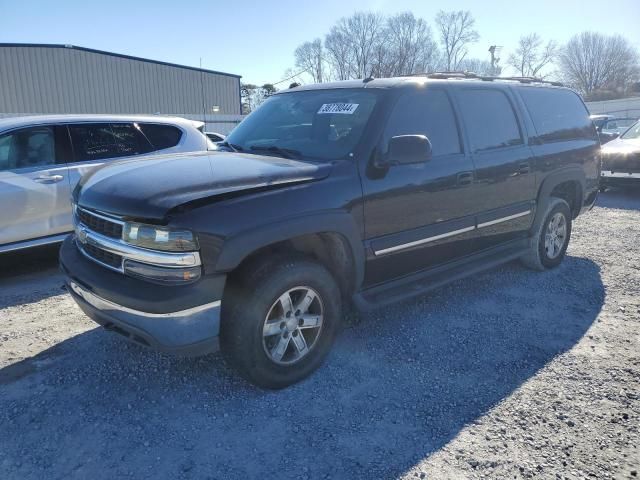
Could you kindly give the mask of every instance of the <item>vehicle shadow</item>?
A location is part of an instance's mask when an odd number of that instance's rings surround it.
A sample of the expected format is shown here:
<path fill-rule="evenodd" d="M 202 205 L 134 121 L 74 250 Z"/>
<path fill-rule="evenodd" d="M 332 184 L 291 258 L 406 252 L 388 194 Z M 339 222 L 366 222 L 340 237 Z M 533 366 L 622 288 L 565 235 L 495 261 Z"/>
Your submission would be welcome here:
<path fill-rule="evenodd" d="M 62 275 L 58 271 L 58 259 L 59 245 L 50 245 L 24 250 L 0 254 L 0 308 L 4 308 L 27 303 L 37 302 L 45 298 L 62 293 L 63 281 Z"/>
<path fill-rule="evenodd" d="M 366 315 L 345 328 L 326 364 L 308 380 L 282 391 L 262 391 L 237 378 L 217 354 L 201 358 L 177 358 L 148 351 L 122 341 L 118 336 L 96 329 L 74 337 L 30 359 L 0 370 L 0 446 L 0 477 L 9 478 L 157 478 L 395 478 L 448 443 L 457 434 L 511 394 L 557 356 L 573 348 L 600 313 L 605 294 L 598 266 L 587 258 L 568 257 L 558 269 L 542 273 L 530 272 L 515 264 L 452 284 L 424 297 Z"/>
<path fill-rule="evenodd" d="M 596 206 L 608 208 L 631 210 L 640 210 L 640 185 L 635 188 L 628 187 L 622 188 L 610 188 L 598 195 Z"/>

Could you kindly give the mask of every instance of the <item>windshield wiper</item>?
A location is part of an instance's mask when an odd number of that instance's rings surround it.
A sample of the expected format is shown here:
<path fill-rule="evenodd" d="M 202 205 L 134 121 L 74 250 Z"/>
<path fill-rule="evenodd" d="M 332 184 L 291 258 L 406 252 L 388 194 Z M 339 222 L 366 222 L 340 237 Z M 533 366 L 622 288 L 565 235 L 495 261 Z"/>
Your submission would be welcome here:
<path fill-rule="evenodd" d="M 257 146 L 255 145 L 250 147 L 250 150 L 255 151 L 271 152 L 287 159 L 298 158 L 302 157 L 302 153 L 298 150 L 279 147 L 274 145 L 268 146 Z"/>
<path fill-rule="evenodd" d="M 240 145 L 230 143 L 225 140 L 225 141 L 217 143 L 218 148 L 219 147 L 224 147 L 234 152 L 240 152 L 244 150 Z"/>

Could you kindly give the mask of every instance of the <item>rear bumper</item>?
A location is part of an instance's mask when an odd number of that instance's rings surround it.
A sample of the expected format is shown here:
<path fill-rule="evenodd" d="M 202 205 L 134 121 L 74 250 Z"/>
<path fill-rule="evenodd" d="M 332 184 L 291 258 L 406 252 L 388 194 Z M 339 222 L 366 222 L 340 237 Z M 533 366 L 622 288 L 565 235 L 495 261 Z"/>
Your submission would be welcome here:
<path fill-rule="evenodd" d="M 203 355 L 219 349 L 219 339 L 221 302 L 224 279 L 204 278 L 195 284 L 169 287 L 152 284 L 111 271 L 81 256 L 71 237 L 63 243 L 60 253 L 60 267 L 66 275 L 66 285 L 72 297 L 87 316 L 107 329 L 121 334 L 136 343 L 159 350 L 184 355 Z"/>

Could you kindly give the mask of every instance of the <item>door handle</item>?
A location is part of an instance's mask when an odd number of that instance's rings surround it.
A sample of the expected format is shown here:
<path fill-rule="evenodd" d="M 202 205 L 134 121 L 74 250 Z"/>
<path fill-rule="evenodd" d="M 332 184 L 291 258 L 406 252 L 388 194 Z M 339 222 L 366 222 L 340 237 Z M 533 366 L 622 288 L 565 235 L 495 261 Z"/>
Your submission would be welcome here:
<path fill-rule="evenodd" d="M 519 170 L 518 170 L 520 174 L 526 174 L 530 173 L 531 170 L 530 165 L 528 162 L 524 162 L 519 165 Z"/>
<path fill-rule="evenodd" d="M 35 181 L 39 183 L 46 184 L 50 184 L 59 182 L 63 180 L 65 178 L 61 175 L 43 175 L 35 178 Z"/>
<path fill-rule="evenodd" d="M 473 172 L 462 172 L 457 175 L 457 181 L 458 185 L 463 186 L 464 186 L 472 184 L 473 180 Z"/>

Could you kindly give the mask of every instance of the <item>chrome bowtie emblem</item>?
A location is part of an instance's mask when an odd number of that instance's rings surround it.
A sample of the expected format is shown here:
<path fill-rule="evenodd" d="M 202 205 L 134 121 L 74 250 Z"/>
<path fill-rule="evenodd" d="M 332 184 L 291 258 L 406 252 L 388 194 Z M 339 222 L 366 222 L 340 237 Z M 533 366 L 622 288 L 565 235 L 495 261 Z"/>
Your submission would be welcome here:
<path fill-rule="evenodd" d="M 80 242 L 84 244 L 88 243 L 87 242 L 87 231 L 85 228 L 81 227 L 77 229 L 77 237 Z"/>

